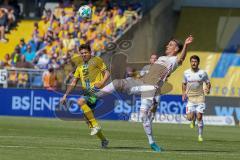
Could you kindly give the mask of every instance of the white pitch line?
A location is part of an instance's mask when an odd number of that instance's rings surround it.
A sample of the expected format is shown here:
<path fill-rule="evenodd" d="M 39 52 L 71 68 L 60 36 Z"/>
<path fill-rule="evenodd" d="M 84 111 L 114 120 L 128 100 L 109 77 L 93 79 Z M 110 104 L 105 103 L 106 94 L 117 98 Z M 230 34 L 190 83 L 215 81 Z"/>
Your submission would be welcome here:
<path fill-rule="evenodd" d="M 45 139 L 49 137 L 41 136 L 26 136 L 12 135 L 3 135 L 1 136 L 0 134 L 0 138 L 26 138 L 33 139 L 40 138 Z M 133 140 L 121 139 L 116 139 L 118 140 L 114 139 L 108 139 L 111 141 L 121 141 L 132 142 Z M 71 139 L 74 137 L 57 137 L 59 138 L 67 139 Z M 134 140 L 135 141 L 133 142 L 145 142 L 145 140 Z M 93 140 L 91 141 L 96 141 L 94 140 Z"/>
<path fill-rule="evenodd" d="M 134 150 L 124 149 L 114 149 L 110 148 L 106 149 L 88 148 L 82 148 L 78 147 L 74 148 L 70 147 L 41 147 L 25 146 L 13 146 L 15 145 L 11 146 L 7 145 L 8 146 L 2 145 L 0 145 L 0 148 L 16 148 L 33 149 L 54 149 L 71 150 L 75 150 L 92 151 L 98 151 L 115 152 L 132 152 L 137 153 L 135 152 L 142 153 L 156 153 L 158 152 L 143 150 L 138 150 L 132 149 Z"/>
<path fill-rule="evenodd" d="M 199 151 L 193 152 L 188 152 L 186 149 L 186 152 L 178 151 L 164 151 L 160 153 L 159 153 L 152 151 L 148 150 L 144 150 L 126 149 L 115 149 L 111 148 L 105 149 L 89 148 L 85 148 L 75 147 L 77 148 L 69 147 L 40 147 L 42 146 L 36 147 L 31 146 L 11 145 L 0 145 L 0 148 L 15 148 L 32 149 L 51 149 L 68 150 L 74 150 L 91 151 L 97 151 L 114 152 L 125 152 L 142 153 L 147 153 L 164 154 L 168 154 L 173 153 L 183 155 L 207 155 L 212 154 L 216 155 L 233 156 L 240 156 L 240 153 L 236 153 L 220 152 L 197 152 Z"/>

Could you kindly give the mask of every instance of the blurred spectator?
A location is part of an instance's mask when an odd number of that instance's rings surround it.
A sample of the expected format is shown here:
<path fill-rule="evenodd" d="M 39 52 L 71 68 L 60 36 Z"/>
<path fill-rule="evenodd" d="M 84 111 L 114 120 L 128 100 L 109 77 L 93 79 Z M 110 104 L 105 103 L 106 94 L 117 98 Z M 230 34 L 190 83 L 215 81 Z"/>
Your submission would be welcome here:
<path fill-rule="evenodd" d="M 104 38 L 102 34 L 99 33 L 97 36 L 97 37 L 94 41 L 93 46 L 92 44 L 93 51 L 94 51 L 96 56 L 101 56 L 101 55 L 103 52 L 105 48 L 106 44 L 107 43 L 106 38 Z"/>
<path fill-rule="evenodd" d="M 120 13 L 114 17 L 114 24 L 116 29 L 115 33 L 116 31 L 116 36 L 121 35 L 122 35 L 123 32 L 126 27 L 126 24 L 127 20 L 125 16 L 124 16 L 122 12 L 118 12 Z"/>
<path fill-rule="evenodd" d="M 21 54 L 24 54 L 27 50 L 27 44 L 26 44 L 24 39 L 22 38 L 20 41 L 19 45 Z"/>
<path fill-rule="evenodd" d="M 133 9 L 129 4 L 127 11 L 126 9 L 124 12 L 124 16 L 129 20 L 127 21 L 131 22 L 138 18 L 138 15 L 136 11 L 134 10 Z"/>
<path fill-rule="evenodd" d="M 73 39 L 73 35 L 69 33 L 63 38 L 62 42 L 63 40 L 63 47 L 67 49 L 68 50 L 72 50 L 75 46 L 75 40 Z"/>
<path fill-rule="evenodd" d="M 46 52 L 46 49 L 43 49 L 43 50 L 39 52 L 39 55 L 38 53 L 35 59 L 36 63 L 35 61 L 37 67 L 40 69 L 47 69 L 48 67 L 48 65 L 50 61 L 50 59 Z"/>
<path fill-rule="evenodd" d="M 17 71 L 13 70 L 14 71 L 9 71 L 8 74 L 8 86 L 11 87 L 16 87 L 17 83 L 17 79 L 18 81 L 17 76 Z"/>
<path fill-rule="evenodd" d="M 91 24 L 91 22 L 86 19 L 83 19 L 80 23 L 80 30 L 82 34 L 86 33 L 88 30 Z"/>
<path fill-rule="evenodd" d="M 56 89 L 57 85 L 57 77 L 55 73 L 53 68 L 51 67 L 47 70 L 49 71 L 44 72 L 42 77 L 43 85 L 45 89 L 54 90 Z"/>
<path fill-rule="evenodd" d="M 28 74 L 29 73 L 22 71 L 21 70 L 18 74 L 18 77 L 17 88 L 26 88 L 28 83 L 28 77 L 29 79 Z"/>
<path fill-rule="evenodd" d="M 144 66 L 140 72 L 140 76 L 142 76 L 148 73 L 149 69 L 151 66 L 151 65 L 155 64 L 154 63 L 158 58 L 159 57 L 155 54 L 152 54 L 150 57 L 149 64 Z"/>
<path fill-rule="evenodd" d="M 74 29 L 72 33 L 73 37 L 73 38 L 77 39 L 81 38 L 81 33 L 77 24 L 76 26 L 75 24 Z"/>
<path fill-rule="evenodd" d="M 15 66 L 17 62 L 21 61 L 20 60 L 21 55 L 20 51 L 20 47 L 18 46 L 16 46 L 14 51 L 11 55 L 12 62 L 11 62 L 13 66 Z"/>
<path fill-rule="evenodd" d="M 67 13 L 63 10 L 61 13 L 60 18 L 59 16 L 60 22 L 61 25 L 66 24 L 69 18 L 66 14 Z"/>
<path fill-rule="evenodd" d="M 25 57 L 24 55 L 21 55 L 20 59 L 21 60 L 16 63 L 16 68 L 34 68 L 34 65 L 32 63 L 28 62 L 26 62 Z"/>
<path fill-rule="evenodd" d="M 3 64 L 4 62 L 4 67 L 11 67 L 11 63 L 12 61 L 10 56 L 9 53 L 7 53 L 4 58 Z"/>
<path fill-rule="evenodd" d="M 38 42 L 36 42 L 32 40 L 31 39 L 28 43 L 28 45 L 32 46 L 31 47 L 31 51 L 33 52 L 36 52 L 37 50 L 37 48 Z"/>
<path fill-rule="evenodd" d="M 46 16 L 42 16 L 42 18 L 38 24 L 39 29 L 38 32 L 39 30 L 39 35 L 40 37 L 44 37 L 45 35 L 45 34 L 50 26 L 50 22 L 48 18 Z"/>
<path fill-rule="evenodd" d="M 97 35 L 96 28 L 95 26 L 91 25 L 89 29 L 86 33 L 86 36 L 87 38 L 90 42 L 95 39 Z"/>
<path fill-rule="evenodd" d="M 0 9 L 0 41 L 6 43 L 4 42 L 8 42 L 7 41 L 5 37 L 5 32 L 7 24 L 7 15 L 3 9 L 1 7 Z"/>
<path fill-rule="evenodd" d="M 7 22 L 6 23 L 5 27 L 5 31 L 9 31 L 9 28 L 15 23 L 16 19 L 14 14 L 14 10 L 11 8 L 5 9 L 7 8 L 2 8 L 0 9 L 4 10 L 6 17 Z"/>
<path fill-rule="evenodd" d="M 57 61 L 56 57 L 52 57 L 50 61 L 49 66 L 50 66 L 54 69 L 59 69 L 60 67 L 60 65 Z"/>
<path fill-rule="evenodd" d="M 35 50 L 34 52 L 31 48 L 31 46 L 29 43 L 27 46 L 27 49 L 25 53 L 24 54 L 25 58 L 27 62 L 32 62 L 34 59 L 36 55 Z"/>

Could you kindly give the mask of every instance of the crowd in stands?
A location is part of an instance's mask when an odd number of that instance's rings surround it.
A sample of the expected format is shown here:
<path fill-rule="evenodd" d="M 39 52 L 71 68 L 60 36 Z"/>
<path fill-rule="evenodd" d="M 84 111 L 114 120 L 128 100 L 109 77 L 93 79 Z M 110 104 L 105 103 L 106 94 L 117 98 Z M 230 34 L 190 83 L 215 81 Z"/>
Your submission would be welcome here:
<path fill-rule="evenodd" d="M 12 54 L 6 54 L 5 60 L 0 64 L 5 67 L 28 68 L 46 69 L 51 69 L 55 70 L 63 68 L 65 76 L 69 74 L 75 66 L 77 62 L 73 57 L 78 57 L 78 47 L 82 44 L 90 43 L 94 55 L 99 57 L 103 53 L 108 42 L 113 41 L 118 37 L 122 35 L 124 30 L 131 24 L 136 21 L 139 17 L 138 13 L 136 11 L 136 6 L 132 5 L 121 7 L 115 4 L 113 5 L 107 1 L 102 1 L 100 5 L 96 5 L 92 3 L 87 4 L 92 8 L 92 17 L 89 19 L 82 19 L 78 14 L 78 7 L 72 3 L 60 3 L 53 11 L 48 9 L 45 10 L 39 22 L 34 23 L 34 28 L 31 40 L 27 42 L 22 38 Z M 20 76 L 23 77 L 26 79 L 26 76 Z"/>
<path fill-rule="evenodd" d="M 16 23 L 16 20 L 19 16 L 20 10 L 16 0 L 5 0 L 1 3 L 0 4 L 0 42 L 5 43 L 7 42 L 7 39 L 5 35 Z"/>

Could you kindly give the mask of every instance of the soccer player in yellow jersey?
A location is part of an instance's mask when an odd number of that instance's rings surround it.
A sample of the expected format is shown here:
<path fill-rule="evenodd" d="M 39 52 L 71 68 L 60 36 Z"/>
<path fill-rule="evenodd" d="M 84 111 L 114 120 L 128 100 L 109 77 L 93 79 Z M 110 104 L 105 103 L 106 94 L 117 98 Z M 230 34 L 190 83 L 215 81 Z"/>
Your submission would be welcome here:
<path fill-rule="evenodd" d="M 79 106 L 82 110 L 87 121 L 90 129 L 91 129 L 91 131 L 90 135 L 97 135 L 97 136 L 101 141 L 102 148 L 106 148 L 108 144 L 108 141 L 103 134 L 101 130 L 101 128 L 96 120 L 92 111 L 92 108 L 96 105 L 96 101 L 97 101 L 96 97 L 93 95 L 95 90 L 102 88 L 110 76 L 110 74 L 105 64 L 101 58 L 100 57 L 96 57 L 91 55 L 91 49 L 89 45 L 85 44 L 80 46 L 79 51 L 83 61 L 78 66 L 74 74 L 74 78 L 70 86 L 68 87 L 66 92 L 61 100 L 61 104 L 65 102 L 68 95 L 76 85 L 78 81 L 79 80 L 80 80 L 85 94 L 81 97 L 79 98 L 77 102 Z"/>
<path fill-rule="evenodd" d="M 196 118 L 198 122 L 198 141 L 201 142 L 203 141 L 202 135 L 203 129 L 203 122 L 202 118 L 204 111 L 206 108 L 204 94 L 208 94 L 210 93 L 211 85 L 207 73 L 199 68 L 200 58 L 196 55 L 194 55 L 190 57 L 190 60 L 191 68 L 185 71 L 182 86 L 182 93 L 183 91 L 182 100 L 185 101 L 187 97 L 189 99 L 188 100 L 186 108 L 186 112 L 188 120 L 192 121 L 190 127 L 194 129 L 195 123 Z M 206 87 L 204 91 L 203 83 L 207 84 L 206 85 Z"/>

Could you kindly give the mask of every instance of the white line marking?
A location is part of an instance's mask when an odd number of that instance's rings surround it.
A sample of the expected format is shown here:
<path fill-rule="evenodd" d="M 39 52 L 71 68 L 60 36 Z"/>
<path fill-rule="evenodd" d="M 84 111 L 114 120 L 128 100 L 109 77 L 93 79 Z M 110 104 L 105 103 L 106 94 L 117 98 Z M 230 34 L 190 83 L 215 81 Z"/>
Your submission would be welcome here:
<path fill-rule="evenodd" d="M 0 145 L 0 148 L 15 148 L 32 149 L 52 149 L 69 150 L 75 150 L 92 151 L 99 151 L 116 152 L 133 152 L 137 153 L 135 152 L 142 153 L 156 153 L 156 152 L 149 150 L 139 150 L 131 149 L 133 150 L 125 149 L 116 149 L 112 148 L 104 149 L 90 148 L 92 149 L 88 148 L 84 148 L 76 147 L 77 148 L 69 147 L 44 147 L 38 146 L 40 147 L 26 146 L 17 146 L 11 145 L 13 146 L 7 145 L 8 146 Z"/>
<path fill-rule="evenodd" d="M 38 146 L 40 147 L 34 146 L 30 146 L 12 145 L 0 145 L 0 148 L 15 148 L 32 149 L 49 149 L 66 150 L 74 150 L 91 151 L 98 151 L 115 152 L 125 152 L 142 153 L 154 153 L 158 154 L 160 154 L 159 153 L 149 150 L 145 150 L 127 149 L 123 149 L 111 148 L 111 147 L 107 149 L 88 148 L 72 147 L 44 147 Z M 237 152 L 232 153 L 224 152 L 204 152 L 198 152 L 196 149 L 196 152 L 188 152 L 186 149 L 186 152 L 180 151 L 164 151 L 160 153 L 161 154 L 172 154 L 172 153 L 184 155 L 207 155 L 211 154 L 216 155 L 233 156 L 240 156 L 240 153 L 235 153 Z"/>

